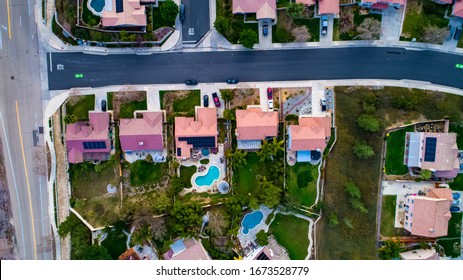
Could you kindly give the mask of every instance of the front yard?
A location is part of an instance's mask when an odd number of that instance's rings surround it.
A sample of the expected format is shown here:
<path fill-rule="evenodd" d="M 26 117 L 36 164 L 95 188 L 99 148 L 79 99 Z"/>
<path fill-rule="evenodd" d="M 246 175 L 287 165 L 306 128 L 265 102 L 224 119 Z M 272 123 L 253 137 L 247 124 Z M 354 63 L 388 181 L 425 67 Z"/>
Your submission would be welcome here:
<path fill-rule="evenodd" d="M 147 110 L 147 105 L 146 100 L 142 100 L 144 101 L 133 101 L 126 103 L 122 103 L 120 109 L 120 113 L 119 117 L 122 118 L 134 118 L 134 112 L 138 110 Z"/>
<path fill-rule="evenodd" d="M 193 117 L 195 114 L 195 106 L 200 106 L 201 100 L 200 90 L 190 90 L 188 91 L 160 91 L 160 101 L 161 109 L 166 111 L 168 118 L 172 118 L 176 116 L 184 116 Z"/>
<path fill-rule="evenodd" d="M 243 166 L 238 168 L 236 172 L 236 193 L 243 195 L 247 195 L 251 194 L 255 195 L 255 191 L 257 186 L 257 175 L 264 176 L 269 179 L 271 178 L 269 167 L 264 164 L 260 161 L 260 157 L 254 152 L 248 152 L 246 159 L 246 164 Z"/>
<path fill-rule="evenodd" d="M 258 34 L 258 23 L 244 23 L 244 15 L 240 14 L 236 14 L 236 15 L 232 13 L 232 0 L 216 0 L 216 11 L 217 19 L 221 19 L 225 22 L 227 27 L 221 34 L 229 41 L 234 44 L 238 43 L 240 35 L 243 31 L 248 29 L 252 30 Z"/>
<path fill-rule="evenodd" d="M 405 140 L 406 132 L 414 132 L 414 125 L 402 129 L 391 132 L 387 135 L 387 148 L 386 152 L 385 173 L 389 175 L 404 175 L 408 173 L 408 167 L 404 163 Z"/>
<path fill-rule="evenodd" d="M 314 10 L 313 6 L 306 10 L 308 10 L 305 18 L 295 19 L 288 15 L 287 10 L 277 10 L 277 24 L 273 26 L 272 39 L 272 43 L 304 42 L 315 42 L 319 41 L 320 33 L 320 18 L 313 18 L 314 14 Z"/>
<path fill-rule="evenodd" d="M 445 255 L 450 257 L 455 258 L 459 257 L 461 252 L 460 247 L 461 238 L 462 218 L 463 213 L 452 213 L 452 216 L 449 222 L 448 227 L 448 235 L 445 237 L 438 238 L 437 244 L 441 245 L 445 251 Z"/>
<path fill-rule="evenodd" d="M 334 19 L 333 32 L 333 41 L 344 40 L 378 40 L 380 36 L 382 15 L 381 14 L 365 13 L 361 13 L 359 6 L 340 6 L 340 17 Z"/>
<path fill-rule="evenodd" d="M 95 95 L 82 95 L 80 96 L 73 96 L 69 97 L 69 99 L 66 104 L 66 114 L 69 115 L 74 115 L 80 121 L 84 121 L 88 120 L 88 112 L 94 110 L 95 102 Z"/>
<path fill-rule="evenodd" d="M 309 240 L 308 237 L 309 221 L 296 217 L 292 215 L 285 215 L 278 213 L 275 217 L 269 228 L 269 235 L 273 235 L 279 244 L 287 249 L 289 256 L 291 260 L 303 260 L 307 257 L 308 253 Z"/>
<path fill-rule="evenodd" d="M 318 165 L 312 165 L 308 163 L 297 163 L 293 166 L 286 165 L 286 179 L 287 195 L 289 195 L 290 199 L 297 204 L 309 207 L 313 205 L 315 202 L 317 191 L 316 185 L 318 177 Z"/>

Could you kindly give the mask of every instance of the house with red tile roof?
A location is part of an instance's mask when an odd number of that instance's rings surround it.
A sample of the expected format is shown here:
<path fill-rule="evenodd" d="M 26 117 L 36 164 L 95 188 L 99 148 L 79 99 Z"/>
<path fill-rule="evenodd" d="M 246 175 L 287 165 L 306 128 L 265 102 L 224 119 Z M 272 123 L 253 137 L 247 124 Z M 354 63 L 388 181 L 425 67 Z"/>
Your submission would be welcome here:
<path fill-rule="evenodd" d="M 463 0 L 455 0 L 453 7 L 452 14 L 452 16 L 456 16 L 462 18 L 463 18 Z"/>
<path fill-rule="evenodd" d="M 276 19 L 276 0 L 233 0 L 232 10 L 233 14 L 241 14 L 256 13 L 256 20 L 263 19 L 272 19 L 272 20 Z"/>
<path fill-rule="evenodd" d="M 69 163 L 80 163 L 86 161 L 92 161 L 96 160 L 100 161 L 109 159 L 111 148 L 109 133 L 109 113 L 105 112 L 89 112 L 89 122 L 78 122 L 66 125 L 66 146 Z"/>
<path fill-rule="evenodd" d="M 145 12 L 145 6 L 140 4 L 140 0 L 107 0 L 102 14 L 102 18 L 101 22 L 103 26 L 107 27 L 126 26 L 147 26 L 147 20 Z"/>
<path fill-rule="evenodd" d="M 175 130 L 176 152 L 176 157 L 180 159 L 189 159 L 191 156 L 191 149 L 213 148 L 217 147 L 217 108 L 210 108 L 196 107 L 195 118 L 189 117 L 175 117 Z"/>
<path fill-rule="evenodd" d="M 405 143 L 404 164 L 408 166 L 411 175 L 417 174 L 422 170 L 428 170 L 432 171 L 434 176 L 440 178 L 452 179 L 456 177 L 460 169 L 458 157 L 457 136 L 455 133 L 442 133 L 420 132 L 407 132 Z"/>
<path fill-rule="evenodd" d="M 187 239 L 183 238 L 179 239 L 170 246 L 171 249 L 163 255 L 165 260 L 212 260 L 212 259 L 202 245 L 200 241 L 196 240 L 195 238 L 191 238 Z"/>
<path fill-rule="evenodd" d="M 137 151 L 159 151 L 164 149 L 163 134 L 163 112 L 145 112 L 141 113 L 142 118 L 126 119 L 120 119 L 119 133 L 119 137 L 122 151 L 126 152 Z"/>
<path fill-rule="evenodd" d="M 325 15 L 329 14 L 338 15 L 340 11 L 339 4 L 339 0 L 318 0 L 318 14 L 321 15 Z"/>
<path fill-rule="evenodd" d="M 236 110 L 236 121 L 237 127 L 235 132 L 237 139 L 237 149 L 254 150 L 260 149 L 263 140 L 273 138 L 278 135 L 278 112 L 270 112 L 264 111 L 259 107 L 249 107 L 244 110 Z"/>
<path fill-rule="evenodd" d="M 437 237 L 446 236 L 448 229 L 448 223 L 451 217 L 450 208 L 453 200 L 452 195 L 452 190 L 447 188 L 431 188 L 425 196 L 407 196 L 405 203 L 405 212 L 404 229 L 414 235 L 434 238 Z"/>
<path fill-rule="evenodd" d="M 288 150 L 292 152 L 296 153 L 296 162 L 305 162 L 316 161 L 321 158 L 321 154 L 324 151 L 331 136 L 331 116 L 325 116 L 323 117 L 299 117 L 299 125 L 289 125 L 288 134 Z"/>
<path fill-rule="evenodd" d="M 365 8 L 373 10 L 371 11 L 373 12 L 382 13 L 382 12 L 390 7 L 393 8 L 399 8 L 405 5 L 406 1 L 407 0 L 362 0 L 362 1 L 359 5 L 359 6 Z"/>

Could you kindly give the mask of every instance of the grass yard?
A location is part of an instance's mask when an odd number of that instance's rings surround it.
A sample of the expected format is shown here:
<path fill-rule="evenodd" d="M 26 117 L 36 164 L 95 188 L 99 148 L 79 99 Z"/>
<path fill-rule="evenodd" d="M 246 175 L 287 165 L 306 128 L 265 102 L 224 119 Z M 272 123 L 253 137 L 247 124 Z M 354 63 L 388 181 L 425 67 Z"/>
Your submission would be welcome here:
<path fill-rule="evenodd" d="M 307 220 L 301 219 L 291 215 L 285 215 L 278 213 L 275 217 L 269 228 L 269 234 L 273 235 L 279 244 L 286 248 L 289 254 L 290 260 L 304 260 L 308 254 L 308 250 L 309 242 L 308 235 L 309 223 Z"/>
<path fill-rule="evenodd" d="M 73 197 L 79 199 L 89 199 L 107 194 L 107 184 L 117 185 L 119 181 L 119 173 L 116 161 L 111 160 L 102 163 L 104 166 L 101 172 L 96 172 L 93 163 L 69 164 L 69 171 Z"/>
<path fill-rule="evenodd" d="M 295 41 L 293 36 L 291 32 L 294 28 L 301 26 L 306 26 L 308 31 L 310 35 L 308 42 L 315 42 L 319 41 L 320 35 L 320 18 L 314 18 L 294 19 L 287 14 L 286 10 L 278 10 L 277 13 L 277 24 L 272 26 L 272 43 L 286 43 Z"/>
<path fill-rule="evenodd" d="M 402 29 L 402 38 L 406 40 L 410 40 L 415 37 L 417 41 L 423 41 L 422 36 L 427 26 L 433 26 L 443 28 L 447 26 L 449 21 L 448 19 L 444 18 L 447 9 L 451 5 L 443 5 L 435 3 L 431 1 L 423 0 L 407 0 L 406 11 Z"/>
<path fill-rule="evenodd" d="M 107 110 L 113 110 L 113 92 L 108 92 L 107 95 Z"/>
<path fill-rule="evenodd" d="M 108 235 L 104 241 L 102 241 L 101 246 L 105 247 L 106 248 L 113 259 L 113 260 L 117 260 L 120 255 L 124 252 L 126 251 L 127 247 L 126 248 L 127 235 L 123 232 L 123 228 L 117 227 L 110 228 L 107 229 Z M 127 230 L 127 228 L 124 229 Z"/>
<path fill-rule="evenodd" d="M 102 227 L 113 224 L 119 219 L 120 205 L 120 200 L 121 200 L 119 192 L 118 193 L 109 195 L 102 196 L 94 198 L 87 200 L 76 200 L 71 206 L 88 222 L 94 227 Z"/>
<path fill-rule="evenodd" d="M 83 95 L 81 96 L 74 96 L 69 98 L 66 104 L 66 114 L 76 116 L 79 121 L 87 121 L 88 119 L 88 112 L 94 110 L 95 104 L 95 95 Z"/>
<path fill-rule="evenodd" d="M 454 181 L 449 183 L 450 188 L 453 190 L 463 191 L 463 174 L 458 174 L 458 175 L 454 180 Z"/>
<path fill-rule="evenodd" d="M 232 0 L 216 0 L 216 17 L 222 17 L 228 20 L 228 29 L 222 35 L 229 41 L 234 44 L 238 43 L 241 32 L 247 29 L 250 29 L 254 31 L 258 34 L 258 23 L 244 23 L 244 15 L 240 14 L 232 14 Z"/>
<path fill-rule="evenodd" d="M 318 165 L 312 165 L 308 163 L 297 163 L 293 166 L 286 166 L 286 181 L 287 193 L 293 201 L 299 204 L 310 207 L 315 203 L 317 193 L 316 184 L 318 176 Z"/>
<path fill-rule="evenodd" d="M 162 177 L 162 168 L 165 163 L 150 163 L 144 160 L 138 160 L 130 165 L 130 182 L 131 186 L 140 186 L 154 184 L 159 183 Z"/>
<path fill-rule="evenodd" d="M 463 149 L 463 127 L 459 125 L 456 123 L 450 123 L 449 130 L 449 132 L 453 132 L 457 134 L 457 145 L 459 149 Z"/>
<path fill-rule="evenodd" d="M 270 173 L 269 167 L 259 161 L 260 157 L 254 152 L 249 152 L 246 159 L 247 161 L 245 165 L 239 168 L 236 172 L 236 192 L 242 195 L 255 194 L 255 190 L 257 185 L 257 180 L 256 175 L 261 175 L 270 178 L 271 174 Z"/>
<path fill-rule="evenodd" d="M 183 182 L 186 188 L 190 188 L 192 187 L 191 180 L 192 176 L 196 173 L 197 169 L 197 167 L 195 166 L 185 167 L 187 166 L 180 166 L 180 178 Z"/>
<path fill-rule="evenodd" d="M 395 216 L 396 204 L 397 196 L 395 195 L 383 195 L 382 200 L 381 224 L 380 232 L 382 236 L 389 237 L 396 236 L 395 231 L 394 222 L 395 224 Z"/>
<path fill-rule="evenodd" d="M 187 203 L 191 202 L 195 202 L 200 204 L 203 205 L 216 205 L 220 203 L 224 203 L 226 200 L 232 196 L 232 194 L 226 194 L 224 195 L 219 193 L 213 194 L 211 194 L 206 192 L 196 193 L 190 192 L 182 196 L 178 196 L 180 197 L 176 198 Z"/>
<path fill-rule="evenodd" d="M 173 27 L 175 23 L 175 21 L 167 21 L 163 19 L 161 15 L 160 8 L 165 3 L 162 1 L 160 1 L 158 2 L 159 6 L 158 8 L 153 8 L 153 17 L 151 18 L 156 19 L 152 21 L 154 25 L 153 30 L 155 30 L 162 27 Z"/>
<path fill-rule="evenodd" d="M 406 132 L 410 132 L 414 131 L 414 125 L 396 131 L 390 132 L 387 138 L 386 162 L 385 165 L 385 173 L 389 175 L 403 175 L 408 173 L 408 167 L 403 164 L 404 159 L 405 141 Z"/>
<path fill-rule="evenodd" d="M 438 238 L 437 243 L 443 247 L 445 251 L 445 255 L 455 258 L 460 256 L 460 249 L 454 250 L 454 244 L 456 243 L 460 245 L 461 237 L 462 217 L 463 213 L 452 213 L 452 216 L 449 222 L 448 227 L 448 235 L 445 237 Z"/>
<path fill-rule="evenodd" d="M 133 101 L 126 103 L 121 103 L 120 107 L 120 111 L 119 118 L 134 118 L 134 112 L 138 110 L 147 110 L 147 104 L 146 99 L 142 101 Z"/>
<path fill-rule="evenodd" d="M 188 91 L 160 91 L 160 101 L 161 109 L 167 111 L 167 113 L 173 116 L 186 116 L 193 117 L 195 113 L 195 106 L 200 106 L 201 100 L 200 90 L 192 90 Z"/>
<path fill-rule="evenodd" d="M 278 0 L 277 3 L 277 8 L 288 7 L 291 2 L 291 0 Z"/>

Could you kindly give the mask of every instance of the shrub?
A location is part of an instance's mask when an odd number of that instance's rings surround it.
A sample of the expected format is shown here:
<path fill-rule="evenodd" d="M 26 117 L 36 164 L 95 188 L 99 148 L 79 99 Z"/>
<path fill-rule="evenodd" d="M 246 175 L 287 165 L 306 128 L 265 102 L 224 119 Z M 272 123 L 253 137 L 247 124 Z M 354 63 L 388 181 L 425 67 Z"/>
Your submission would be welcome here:
<path fill-rule="evenodd" d="M 240 35 L 240 41 L 243 46 L 247 48 L 252 49 L 255 43 L 256 44 L 258 41 L 258 37 L 256 32 L 250 29 L 246 29 L 248 30 L 244 30 Z"/>
<path fill-rule="evenodd" d="M 374 152 L 372 148 L 364 141 L 359 141 L 354 145 L 353 150 L 354 154 L 360 159 L 367 159 L 373 156 L 374 156 Z"/>
<path fill-rule="evenodd" d="M 256 234 L 257 242 L 260 246 L 262 246 L 268 245 L 268 235 L 264 230 L 261 230 Z"/>
<path fill-rule="evenodd" d="M 380 128 L 380 124 L 379 120 L 372 116 L 367 114 L 363 114 L 357 118 L 357 122 L 359 126 L 359 127 L 368 132 L 373 132 L 371 133 L 378 132 Z"/>

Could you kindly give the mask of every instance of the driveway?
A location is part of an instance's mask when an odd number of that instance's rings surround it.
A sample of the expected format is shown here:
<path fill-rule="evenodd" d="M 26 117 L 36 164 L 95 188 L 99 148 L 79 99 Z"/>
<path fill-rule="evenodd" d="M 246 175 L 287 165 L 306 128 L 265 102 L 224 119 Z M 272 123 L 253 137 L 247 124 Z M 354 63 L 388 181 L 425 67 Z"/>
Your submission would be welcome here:
<path fill-rule="evenodd" d="M 404 11 L 404 7 L 397 9 L 390 7 L 383 12 L 381 24 L 381 32 L 380 39 L 388 41 L 396 41 L 400 40 L 401 29 L 403 18 Z"/>
<path fill-rule="evenodd" d="M 195 44 L 210 30 L 210 26 L 209 0 L 182 0 L 182 2 L 185 6 L 185 19 L 182 25 L 182 39 L 183 43 L 188 43 Z"/>
<path fill-rule="evenodd" d="M 459 40 L 455 40 L 454 37 L 455 31 L 458 26 L 461 27 L 462 27 L 463 21 L 463 19 L 458 17 L 450 17 L 449 20 L 449 26 L 451 26 L 451 33 L 448 38 L 445 39 L 443 44 L 444 48 L 448 50 L 452 50 L 456 48 L 458 41 Z"/>
<path fill-rule="evenodd" d="M 272 20 L 268 19 L 260 19 L 259 22 L 258 28 L 259 44 L 260 49 L 268 49 L 272 48 Z M 263 33 L 263 25 L 266 24 L 268 25 L 268 35 L 264 36 Z"/>
<path fill-rule="evenodd" d="M 320 19 L 320 31 L 319 29 L 320 35 L 320 46 L 324 46 L 323 47 L 331 45 L 333 40 L 333 22 L 334 16 L 332 15 L 326 15 L 326 16 L 328 20 L 328 28 L 327 33 L 326 35 L 322 35 L 322 25 L 321 16 Z"/>

